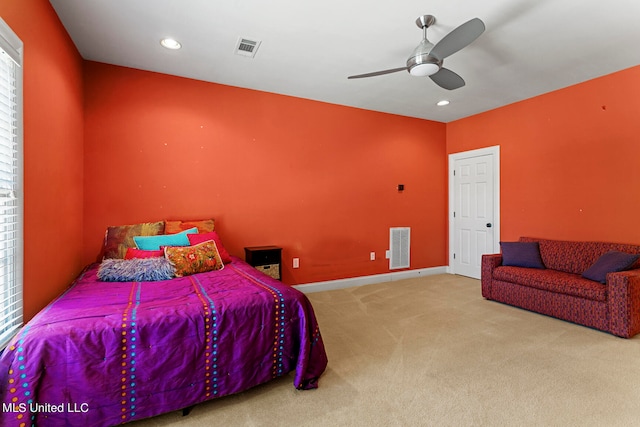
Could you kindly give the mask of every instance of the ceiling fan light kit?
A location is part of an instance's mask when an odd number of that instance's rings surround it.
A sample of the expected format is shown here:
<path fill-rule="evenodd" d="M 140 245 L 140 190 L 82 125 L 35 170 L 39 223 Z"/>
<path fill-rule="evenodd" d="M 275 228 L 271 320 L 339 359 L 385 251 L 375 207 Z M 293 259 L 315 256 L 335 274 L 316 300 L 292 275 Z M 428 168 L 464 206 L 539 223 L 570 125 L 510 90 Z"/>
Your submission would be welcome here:
<path fill-rule="evenodd" d="M 422 63 L 418 64 L 415 64 L 410 67 L 408 67 L 409 73 L 413 76 L 419 77 L 430 76 L 434 74 L 439 71 L 440 67 L 435 63 Z"/>
<path fill-rule="evenodd" d="M 348 79 L 355 79 L 383 75 L 406 70 L 413 76 L 421 77 L 428 76 L 439 86 L 448 90 L 456 89 L 465 85 L 464 80 L 454 72 L 443 67 L 443 60 L 470 44 L 484 32 L 486 25 L 478 18 L 472 19 L 454 29 L 435 45 L 427 40 L 427 29 L 437 21 L 433 15 L 424 15 L 416 19 L 416 25 L 423 30 L 423 39 L 407 60 L 406 66 L 358 75 L 349 76 Z"/>
<path fill-rule="evenodd" d="M 442 62 L 432 57 L 427 54 L 422 53 L 411 57 L 407 61 L 407 69 L 412 76 L 424 77 L 422 76 L 430 76 L 436 73 L 440 70 Z"/>

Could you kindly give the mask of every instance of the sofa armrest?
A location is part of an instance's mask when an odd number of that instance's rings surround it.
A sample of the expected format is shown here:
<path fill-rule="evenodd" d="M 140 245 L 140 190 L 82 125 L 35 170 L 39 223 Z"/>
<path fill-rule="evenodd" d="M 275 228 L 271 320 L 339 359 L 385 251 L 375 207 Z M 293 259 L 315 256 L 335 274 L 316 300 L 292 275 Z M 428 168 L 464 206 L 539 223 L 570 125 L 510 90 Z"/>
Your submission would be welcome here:
<path fill-rule="evenodd" d="M 636 269 L 620 272 L 607 274 L 607 296 L 609 315 L 610 329 L 611 333 L 623 337 L 628 338 L 640 332 L 640 269 Z"/>
<path fill-rule="evenodd" d="M 491 287 L 493 279 L 493 273 L 494 269 L 502 264 L 502 254 L 486 254 L 482 255 L 481 268 L 481 283 L 482 295 L 484 298 L 491 299 Z"/>

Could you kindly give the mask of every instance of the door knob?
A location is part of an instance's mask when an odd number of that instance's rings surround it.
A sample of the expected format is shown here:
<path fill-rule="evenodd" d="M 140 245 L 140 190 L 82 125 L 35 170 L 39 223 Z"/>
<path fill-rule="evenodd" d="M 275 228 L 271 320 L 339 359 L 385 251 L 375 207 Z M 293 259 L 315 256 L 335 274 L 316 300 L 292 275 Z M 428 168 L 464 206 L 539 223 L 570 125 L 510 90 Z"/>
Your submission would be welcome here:
<path fill-rule="evenodd" d="M 492 226 L 492 224 L 491 223 L 487 223 L 486 226 L 487 228 L 491 228 Z"/>

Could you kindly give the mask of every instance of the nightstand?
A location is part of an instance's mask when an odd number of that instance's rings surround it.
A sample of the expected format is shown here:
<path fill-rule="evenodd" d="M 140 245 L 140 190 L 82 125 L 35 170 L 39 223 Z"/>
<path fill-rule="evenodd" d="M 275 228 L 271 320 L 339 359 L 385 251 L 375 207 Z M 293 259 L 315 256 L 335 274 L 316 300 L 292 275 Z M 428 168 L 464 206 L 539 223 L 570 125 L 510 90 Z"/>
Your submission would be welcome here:
<path fill-rule="evenodd" d="M 248 264 L 261 271 L 273 278 L 279 280 L 281 279 L 281 254 L 282 248 L 275 246 L 255 246 L 253 247 L 245 247 L 245 259 Z"/>

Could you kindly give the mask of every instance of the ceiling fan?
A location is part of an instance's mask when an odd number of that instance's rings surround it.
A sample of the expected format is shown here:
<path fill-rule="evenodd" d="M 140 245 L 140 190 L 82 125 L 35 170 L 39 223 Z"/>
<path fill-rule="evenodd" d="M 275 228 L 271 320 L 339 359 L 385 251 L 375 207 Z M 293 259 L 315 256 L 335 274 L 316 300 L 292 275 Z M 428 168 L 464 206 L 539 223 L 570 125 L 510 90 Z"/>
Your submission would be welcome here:
<path fill-rule="evenodd" d="M 412 76 L 429 76 L 436 84 L 445 89 L 451 90 L 459 88 L 465 85 L 465 81 L 457 73 L 442 67 L 444 59 L 470 44 L 484 32 L 486 25 L 478 18 L 472 19 L 454 29 L 435 45 L 427 40 L 427 28 L 435 23 L 435 17 L 431 15 L 424 15 L 416 18 L 416 25 L 423 30 L 423 39 L 407 60 L 405 67 L 401 67 L 357 75 L 349 76 L 348 79 L 362 78 L 388 74 L 400 71 L 407 70 Z"/>

